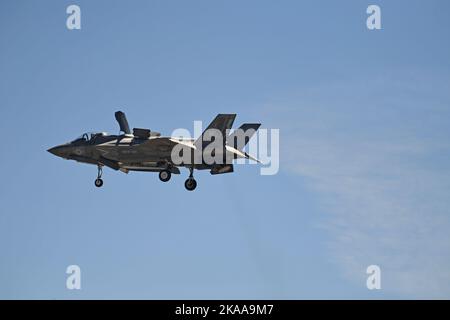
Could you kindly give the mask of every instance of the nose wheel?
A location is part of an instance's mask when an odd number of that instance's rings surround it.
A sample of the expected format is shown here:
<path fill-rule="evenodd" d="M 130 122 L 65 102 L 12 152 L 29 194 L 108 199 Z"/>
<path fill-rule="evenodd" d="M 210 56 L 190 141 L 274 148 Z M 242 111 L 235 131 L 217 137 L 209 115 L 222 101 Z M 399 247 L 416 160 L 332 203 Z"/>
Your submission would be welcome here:
<path fill-rule="evenodd" d="M 196 189 L 197 185 L 197 183 L 193 176 L 193 168 L 189 168 L 190 172 L 190 174 L 188 178 L 185 182 L 185 187 L 188 191 L 192 191 Z"/>
<path fill-rule="evenodd" d="M 101 179 L 102 173 L 102 167 L 100 166 L 98 166 L 98 175 L 96 180 L 95 181 L 95 186 L 98 187 L 102 187 L 103 183 L 103 180 Z"/>

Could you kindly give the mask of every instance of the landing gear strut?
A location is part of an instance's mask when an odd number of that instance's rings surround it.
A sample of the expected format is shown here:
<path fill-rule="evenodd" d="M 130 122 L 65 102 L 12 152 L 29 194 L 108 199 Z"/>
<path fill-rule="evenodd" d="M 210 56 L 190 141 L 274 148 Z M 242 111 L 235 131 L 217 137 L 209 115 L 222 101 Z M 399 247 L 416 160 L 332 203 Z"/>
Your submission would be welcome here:
<path fill-rule="evenodd" d="M 170 180 L 171 176 L 171 172 L 168 170 L 164 170 L 159 172 L 159 179 L 164 182 L 168 182 Z"/>
<path fill-rule="evenodd" d="M 185 182 L 185 187 L 188 191 L 192 191 L 196 189 L 197 183 L 193 176 L 193 172 L 194 168 L 192 166 L 190 169 L 189 167 L 190 173 L 190 174 L 188 178 Z"/>
<path fill-rule="evenodd" d="M 95 186 L 97 187 L 101 187 L 103 184 L 103 180 L 101 179 L 102 173 L 102 166 L 98 165 L 98 175 L 96 180 L 95 181 Z"/>

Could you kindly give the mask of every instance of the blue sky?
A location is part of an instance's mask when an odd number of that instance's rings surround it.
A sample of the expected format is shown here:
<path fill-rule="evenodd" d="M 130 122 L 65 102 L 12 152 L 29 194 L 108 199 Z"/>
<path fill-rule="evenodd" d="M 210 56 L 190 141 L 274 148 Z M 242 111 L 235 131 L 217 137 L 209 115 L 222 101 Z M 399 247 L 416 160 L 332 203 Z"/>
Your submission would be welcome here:
<path fill-rule="evenodd" d="M 0 129 L 3 137 L 0 229 L 0 298 L 23 299 L 123 298 L 127 299 L 268 298 L 278 299 L 341 298 L 381 299 L 450 298 L 450 161 L 450 63 L 448 1 L 194 1 L 1 1 L 0 6 Z M 195 192 L 184 191 L 185 172 L 163 185 L 155 174 L 137 173 L 125 174 L 105 169 L 103 189 L 95 188 L 96 167 L 59 159 L 45 151 L 50 147 L 72 139 L 85 131 L 98 130 L 117 133 L 114 111 L 124 110 L 132 127 L 146 127 L 169 135 L 176 128 L 192 129 L 194 120 L 210 121 L 217 113 L 238 113 L 236 123 L 260 121 L 265 128 L 280 128 L 280 172 L 273 176 L 260 176 L 258 166 L 237 166 L 234 174 L 212 177 L 206 172 L 195 173 L 199 186 Z M 75 263 L 82 269 L 82 290 L 67 291 L 65 268 Z M 375 263 L 382 269 L 382 290 L 370 292 L 366 287 L 366 268 Z M 66 27 L 66 7 L 72 3 L 81 6 L 82 30 L 69 31 Z M 369 31 L 366 27 L 367 5 L 378 4 L 382 11 L 382 31 Z"/>

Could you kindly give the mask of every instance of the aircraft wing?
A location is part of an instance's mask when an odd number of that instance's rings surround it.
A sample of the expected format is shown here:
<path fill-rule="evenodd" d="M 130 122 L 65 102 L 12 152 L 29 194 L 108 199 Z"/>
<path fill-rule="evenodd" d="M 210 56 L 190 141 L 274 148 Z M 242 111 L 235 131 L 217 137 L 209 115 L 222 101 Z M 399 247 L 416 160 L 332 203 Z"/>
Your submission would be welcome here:
<path fill-rule="evenodd" d="M 162 138 L 151 139 L 145 140 L 147 141 L 142 142 L 137 145 L 137 148 L 141 148 L 146 150 L 144 151 L 150 151 L 155 152 L 160 151 L 162 152 L 172 150 L 172 148 L 176 145 L 180 143 L 183 144 L 183 140 L 179 140 L 174 138 L 164 137 L 160 137 Z M 192 143 L 189 144 L 192 146 Z"/>

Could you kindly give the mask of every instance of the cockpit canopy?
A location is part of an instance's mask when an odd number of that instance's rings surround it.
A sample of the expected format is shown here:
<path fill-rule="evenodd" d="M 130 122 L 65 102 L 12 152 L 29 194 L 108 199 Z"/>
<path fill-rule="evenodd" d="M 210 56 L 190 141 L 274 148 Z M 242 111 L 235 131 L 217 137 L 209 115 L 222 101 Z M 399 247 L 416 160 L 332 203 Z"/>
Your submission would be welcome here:
<path fill-rule="evenodd" d="M 105 136 L 108 134 L 104 132 L 87 132 L 89 133 L 84 133 L 71 142 L 73 143 L 76 142 L 87 142 L 92 140 L 99 136 Z"/>

